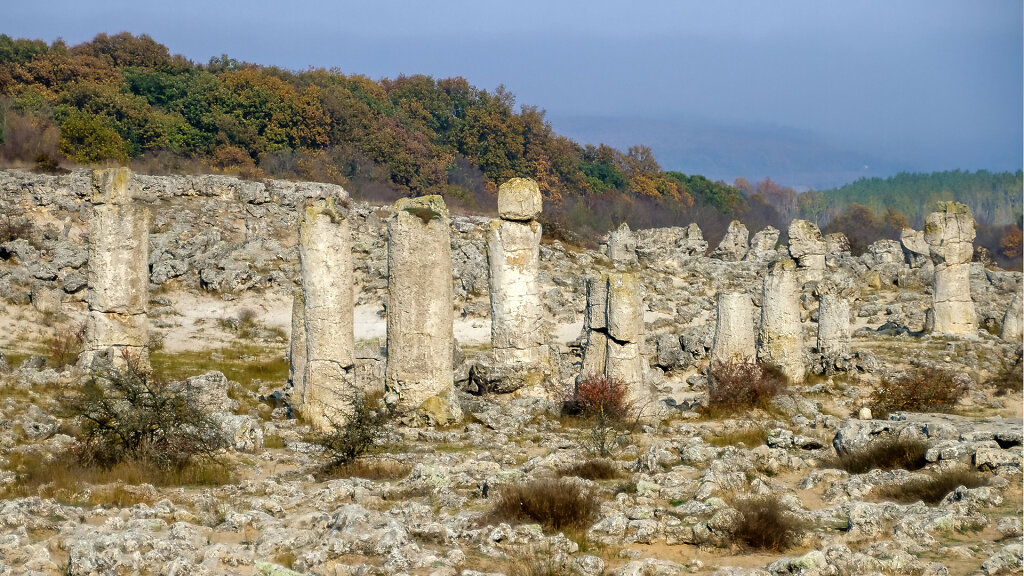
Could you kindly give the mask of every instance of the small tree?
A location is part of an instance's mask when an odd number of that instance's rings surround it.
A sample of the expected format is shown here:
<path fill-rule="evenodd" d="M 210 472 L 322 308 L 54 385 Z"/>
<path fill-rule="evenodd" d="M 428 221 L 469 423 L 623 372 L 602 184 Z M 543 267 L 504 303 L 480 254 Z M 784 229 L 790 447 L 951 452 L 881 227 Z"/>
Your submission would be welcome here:
<path fill-rule="evenodd" d="M 588 423 L 589 432 L 585 440 L 591 450 L 604 458 L 609 456 L 616 443 L 631 432 L 637 424 L 639 415 L 637 410 L 627 398 L 627 385 L 620 380 L 600 375 L 592 375 L 579 381 L 571 394 L 563 403 L 563 413 L 584 418 Z"/>
<path fill-rule="evenodd" d="M 327 467 L 332 469 L 349 464 L 362 456 L 369 454 L 382 445 L 387 429 L 387 424 L 393 417 L 380 395 L 368 395 L 361 392 L 353 395 L 350 401 L 351 409 L 344 422 L 332 422 L 329 429 L 311 434 L 308 439 L 323 448 L 331 460 Z"/>
<path fill-rule="evenodd" d="M 77 454 L 82 464 L 110 468 L 123 462 L 133 461 L 147 463 L 164 469 L 183 468 L 196 458 L 212 459 L 213 453 L 227 445 L 218 426 L 197 402 L 197 395 L 186 384 L 153 379 L 127 351 L 122 351 L 122 366 L 108 368 L 91 376 L 84 385 L 65 394 L 62 403 L 62 416 L 81 420 L 81 430 Z"/>

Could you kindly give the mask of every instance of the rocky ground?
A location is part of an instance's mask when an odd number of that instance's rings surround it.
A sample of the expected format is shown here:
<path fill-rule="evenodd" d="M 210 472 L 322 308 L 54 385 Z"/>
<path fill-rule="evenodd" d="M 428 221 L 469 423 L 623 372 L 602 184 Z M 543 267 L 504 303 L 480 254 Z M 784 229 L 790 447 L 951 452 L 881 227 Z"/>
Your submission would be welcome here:
<path fill-rule="evenodd" d="M 733 233 L 711 254 L 695 228 L 637 231 L 637 263 L 646 296 L 644 359 L 666 417 L 620 439 L 612 449 L 614 480 L 571 479 L 601 499 L 599 516 L 589 530 L 550 530 L 534 524 L 493 523 L 484 518 L 500 486 L 557 475 L 595 456 L 586 423 L 561 416 L 559 401 L 578 373 L 585 276 L 612 266 L 606 254 L 546 240 L 540 251 L 552 368 L 545 397 L 479 394 L 469 373 L 489 352 L 489 307 L 483 217 L 455 217 L 453 224 L 457 380 L 466 420 L 447 429 L 392 427 L 385 452 L 370 460 L 368 477 L 317 478 L 324 458 L 272 394 L 286 387 L 291 294 L 298 276 L 295 205 L 307 184 L 241 182 L 223 177 L 141 177 L 143 201 L 152 209 L 150 312 L 154 366 L 170 379 L 195 378 L 214 398 L 233 447 L 219 456 L 234 472 L 232 483 L 209 487 L 51 483 L 20 491 L 25 455 L 54 456 L 72 443 L 73 424 L 56 416 L 62 390 L 76 376 L 62 365 L 86 311 L 88 173 L 52 177 L 2 170 L 0 182 L 0 482 L 0 574 L 289 574 L 288 570 L 314 574 L 1015 574 L 1021 571 L 1021 387 L 999 397 L 987 384 L 1018 352 L 1020 344 L 999 339 L 1004 314 L 1021 287 L 1021 274 L 971 264 L 971 289 L 982 329 L 973 338 L 953 339 L 921 334 L 931 299 L 931 266 L 898 242 L 882 241 L 857 258 L 830 242 L 826 275 L 849 281 L 854 319 L 851 371 L 811 377 L 762 409 L 715 418 L 695 411 L 707 398 L 705 367 L 714 332 L 715 295 L 722 290 L 748 291 L 759 305 L 763 273 L 778 253 L 777 231 L 760 231 L 749 245 Z M 356 330 L 359 376 L 372 388 L 383 374 L 387 208 L 355 204 L 351 208 L 357 293 Z M 968 378 L 970 389 L 951 414 L 894 413 L 887 421 L 858 418 L 879 380 L 920 365 L 944 366 Z M 794 546 L 783 551 L 753 551 L 736 540 L 737 498 L 772 493 L 806 529 Z M 866 446 L 885 438 L 922 439 L 929 447 L 925 469 L 850 473 L 827 466 L 837 452 Z M 893 502 L 881 495 L 888 489 L 962 465 L 980 471 L 988 485 L 955 489 L 937 504 Z M 806 343 L 815 341 L 817 305 L 811 282 L 801 296 Z"/>

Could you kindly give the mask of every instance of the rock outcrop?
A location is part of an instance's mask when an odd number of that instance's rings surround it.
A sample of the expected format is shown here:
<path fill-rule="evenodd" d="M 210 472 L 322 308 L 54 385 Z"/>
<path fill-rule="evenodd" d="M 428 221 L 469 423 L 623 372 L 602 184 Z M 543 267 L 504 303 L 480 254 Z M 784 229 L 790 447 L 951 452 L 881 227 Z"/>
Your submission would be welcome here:
<path fill-rule="evenodd" d="M 750 241 L 749 250 L 744 259 L 762 262 L 766 262 L 773 261 L 777 256 L 776 246 L 778 242 L 781 232 L 772 226 L 768 226 L 754 234 Z"/>
<path fill-rule="evenodd" d="M 724 237 L 716 249 L 710 256 L 724 261 L 735 262 L 742 260 L 746 256 L 749 247 L 748 242 L 749 232 L 745 225 L 735 219 L 730 224 Z"/>
<path fill-rule="evenodd" d="M 92 174 L 92 212 L 88 223 L 89 255 L 88 263 L 89 311 L 82 353 L 79 358 L 79 365 L 88 370 L 94 368 L 97 360 L 117 365 L 127 361 L 138 361 L 143 367 L 148 366 L 148 349 L 147 312 L 149 297 L 149 270 L 148 266 L 150 211 L 135 201 L 131 192 L 132 173 L 126 168 L 95 170 Z"/>
<path fill-rule="evenodd" d="M 928 317 L 928 326 L 932 333 L 950 335 L 976 335 L 978 326 L 974 304 L 971 296 L 970 275 L 970 263 L 974 253 L 975 223 L 969 207 L 955 202 L 942 202 L 939 211 L 932 213 L 927 217 L 924 234 L 935 269 L 934 275 L 933 306 Z"/>
<path fill-rule="evenodd" d="M 342 204 L 345 198 L 329 197 L 306 201 L 299 223 L 299 251 L 304 305 L 306 352 L 300 410 L 313 427 L 323 430 L 334 424 L 342 424 L 349 413 L 354 395 L 358 393 L 354 379 L 354 330 L 351 235 L 346 210 Z"/>
<path fill-rule="evenodd" d="M 757 342 L 757 357 L 759 361 L 776 367 L 782 371 L 792 383 L 802 382 L 806 373 L 803 350 L 803 341 L 800 308 L 800 279 L 796 263 L 789 258 L 775 263 L 765 277 L 762 296 L 761 319 Z"/>
<path fill-rule="evenodd" d="M 461 410 L 454 397 L 453 378 L 453 356 L 454 348 L 452 267 L 449 213 L 441 196 L 426 196 L 417 198 L 402 198 L 394 204 L 394 213 L 388 221 L 387 361 L 385 379 L 385 400 L 395 411 L 408 416 L 408 423 L 446 424 L 461 419 Z"/>
<path fill-rule="evenodd" d="M 788 230 L 789 248 L 790 255 L 797 263 L 799 268 L 803 273 L 805 281 L 817 281 L 822 279 L 825 268 L 826 245 L 817 225 L 805 220 L 793 220 Z"/>

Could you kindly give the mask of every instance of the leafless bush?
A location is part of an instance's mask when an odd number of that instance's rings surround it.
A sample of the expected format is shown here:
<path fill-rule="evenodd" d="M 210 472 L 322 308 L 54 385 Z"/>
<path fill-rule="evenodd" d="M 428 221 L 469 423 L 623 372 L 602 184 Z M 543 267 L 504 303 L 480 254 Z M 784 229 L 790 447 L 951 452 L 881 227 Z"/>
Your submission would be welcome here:
<path fill-rule="evenodd" d="M 709 374 L 709 410 L 728 413 L 756 407 L 766 408 L 771 399 L 785 391 L 788 383 L 786 377 L 774 367 L 756 362 L 730 361 L 732 362 L 717 362 L 712 365 Z"/>
<path fill-rule="evenodd" d="M 489 523 L 533 521 L 551 529 L 559 530 L 565 528 L 587 529 L 593 523 L 599 513 L 600 502 L 595 494 L 587 492 L 576 483 L 565 479 L 541 479 L 503 486 L 498 489 L 491 511 L 484 520 Z"/>
<path fill-rule="evenodd" d="M 754 549 L 773 551 L 783 551 L 797 545 L 806 527 L 782 506 L 777 496 L 762 496 L 743 499 L 733 503 L 733 507 L 742 515 L 734 533 L 735 538 L 741 543 Z"/>
<path fill-rule="evenodd" d="M 964 375 L 936 367 L 922 367 L 897 377 L 883 379 L 872 395 L 869 406 L 873 414 L 883 418 L 896 411 L 927 412 L 949 412 L 968 390 L 970 385 L 969 379 Z"/>
<path fill-rule="evenodd" d="M 325 473 L 330 470 L 339 470 L 380 447 L 386 436 L 387 424 L 393 416 L 386 406 L 381 395 L 355 394 L 350 401 L 351 409 L 344 422 L 333 423 L 326 431 L 312 433 L 308 439 L 324 449 L 330 461 L 324 468 Z"/>

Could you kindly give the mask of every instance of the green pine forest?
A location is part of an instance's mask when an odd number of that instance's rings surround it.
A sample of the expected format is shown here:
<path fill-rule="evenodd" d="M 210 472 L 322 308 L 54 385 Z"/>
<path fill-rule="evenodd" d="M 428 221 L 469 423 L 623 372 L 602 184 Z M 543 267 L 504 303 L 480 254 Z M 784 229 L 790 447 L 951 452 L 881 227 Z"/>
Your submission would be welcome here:
<path fill-rule="evenodd" d="M 241 62 L 222 54 L 201 65 L 174 54 L 147 35 L 103 34 L 78 45 L 0 36 L 0 165 L 54 172 L 77 166 L 122 164 L 144 173 L 206 172 L 231 174 L 250 179 L 279 178 L 331 182 L 344 185 L 355 198 L 385 203 L 406 195 L 441 194 L 456 211 L 487 214 L 494 210 L 497 185 L 514 176 L 535 178 L 545 198 L 545 227 L 548 237 L 587 246 L 622 221 L 635 228 L 698 223 L 714 247 L 733 218 L 743 221 L 753 232 L 769 224 L 784 231 L 793 217 L 816 221 L 825 232 L 846 232 L 856 253 L 879 238 L 897 238 L 902 226 L 919 226 L 940 199 L 968 203 L 979 222 L 978 242 L 1001 266 L 1021 269 L 1022 174 L 954 171 L 859 180 L 833 190 L 798 192 L 767 179 L 752 184 L 741 177 L 730 184 L 662 169 L 649 147 L 639 144 L 623 151 L 604 145 L 582 145 L 556 133 L 538 106 L 517 104 L 514 95 L 501 86 L 491 91 L 474 87 L 464 79 L 414 75 L 375 80 L 335 68 L 293 71 Z"/>

